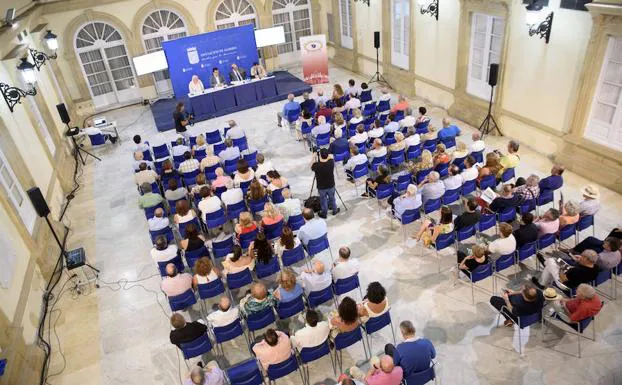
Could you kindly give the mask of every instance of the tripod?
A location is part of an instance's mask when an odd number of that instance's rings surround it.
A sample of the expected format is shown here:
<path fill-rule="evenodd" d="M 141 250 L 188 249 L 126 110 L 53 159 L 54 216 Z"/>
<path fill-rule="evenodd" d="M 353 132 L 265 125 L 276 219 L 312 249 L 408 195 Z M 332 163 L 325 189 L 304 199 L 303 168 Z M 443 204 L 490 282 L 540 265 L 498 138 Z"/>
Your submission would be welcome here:
<path fill-rule="evenodd" d="M 481 133 L 481 137 L 482 139 L 487 135 L 495 130 L 497 131 L 499 135 L 503 135 L 499 127 L 492 114 L 492 102 L 494 90 L 494 86 L 491 85 L 491 92 L 489 102 L 488 113 L 486 117 L 478 129 Z"/>
<path fill-rule="evenodd" d="M 82 165 L 86 165 L 86 161 L 88 156 L 90 156 L 99 161 L 102 159 L 92 153 L 80 147 L 75 138 L 75 136 L 78 132 L 77 127 L 72 128 L 67 125 L 68 129 L 66 135 L 70 137 L 73 143 L 73 155 L 77 164 L 79 158 L 80 162 L 81 160 Z"/>
<path fill-rule="evenodd" d="M 374 75 L 371 78 L 368 83 L 371 84 L 376 82 L 385 84 L 391 88 L 392 88 L 390 84 L 388 82 L 379 71 L 379 49 L 380 48 L 376 47 L 376 71 Z"/>
<path fill-rule="evenodd" d="M 344 207 L 346 211 L 348 210 L 347 206 L 344 202 L 338 191 L 336 187 L 335 188 L 335 192 L 339 199 L 341 203 Z M 309 198 L 310 198 L 313 192 L 313 190 L 316 184 L 316 176 L 314 175 L 312 183 L 309 194 Z M 333 208 L 334 211 L 337 208 Z"/>

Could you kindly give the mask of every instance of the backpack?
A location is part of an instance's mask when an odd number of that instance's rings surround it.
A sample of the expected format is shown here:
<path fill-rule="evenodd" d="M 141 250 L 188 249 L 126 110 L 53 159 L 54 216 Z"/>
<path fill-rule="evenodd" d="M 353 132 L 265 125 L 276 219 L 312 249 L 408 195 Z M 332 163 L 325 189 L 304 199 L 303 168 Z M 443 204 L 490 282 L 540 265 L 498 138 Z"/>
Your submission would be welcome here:
<path fill-rule="evenodd" d="M 319 196 L 312 196 L 310 197 L 304 201 L 304 207 L 312 209 L 315 213 L 317 213 L 321 211 L 321 207 L 320 200 Z"/>

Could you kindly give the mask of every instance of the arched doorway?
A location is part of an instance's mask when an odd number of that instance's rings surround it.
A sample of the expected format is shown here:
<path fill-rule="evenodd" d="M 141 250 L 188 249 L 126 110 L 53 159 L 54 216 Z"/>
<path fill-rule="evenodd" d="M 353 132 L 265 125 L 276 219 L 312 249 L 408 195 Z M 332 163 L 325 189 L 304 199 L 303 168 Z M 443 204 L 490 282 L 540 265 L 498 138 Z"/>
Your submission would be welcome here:
<path fill-rule="evenodd" d="M 286 42 L 278 46 L 279 59 L 280 63 L 284 64 L 299 60 L 300 43 L 299 41 L 300 37 L 308 36 L 312 34 L 312 30 L 311 7 L 310 0 L 273 0 L 272 11 L 274 26 L 283 26 L 285 33 Z"/>
<path fill-rule="evenodd" d="M 258 20 L 254 6 L 247 0 L 223 0 L 216 9 L 215 18 L 215 24 L 217 29 L 223 29 L 240 26 L 242 25 L 253 24 L 256 30 L 259 26 Z"/>

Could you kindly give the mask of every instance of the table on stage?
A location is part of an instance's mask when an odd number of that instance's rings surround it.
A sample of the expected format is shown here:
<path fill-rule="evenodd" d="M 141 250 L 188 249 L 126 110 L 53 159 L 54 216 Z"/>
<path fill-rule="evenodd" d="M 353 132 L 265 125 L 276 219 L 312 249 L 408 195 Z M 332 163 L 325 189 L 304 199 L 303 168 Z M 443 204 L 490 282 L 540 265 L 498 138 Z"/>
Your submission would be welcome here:
<path fill-rule="evenodd" d="M 264 99 L 277 96 L 276 79 L 273 75 L 259 80 L 251 80 L 221 88 L 214 88 L 206 89 L 202 94 L 194 95 L 188 95 L 190 108 L 196 120 L 202 120 L 208 118 L 217 111 L 221 111 L 254 104 Z"/>

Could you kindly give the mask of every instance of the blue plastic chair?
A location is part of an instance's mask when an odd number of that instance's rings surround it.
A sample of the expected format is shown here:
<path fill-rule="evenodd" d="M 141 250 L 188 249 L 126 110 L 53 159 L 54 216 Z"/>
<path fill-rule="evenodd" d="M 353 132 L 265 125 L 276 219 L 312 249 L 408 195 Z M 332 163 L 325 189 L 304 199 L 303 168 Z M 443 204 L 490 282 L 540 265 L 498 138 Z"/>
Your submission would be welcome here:
<path fill-rule="evenodd" d="M 380 113 L 386 112 L 390 110 L 390 101 L 388 100 L 382 100 L 378 102 L 377 107 L 377 111 Z"/>
<path fill-rule="evenodd" d="M 249 247 L 251 242 L 253 242 L 256 238 L 258 233 L 258 229 L 256 229 L 252 231 L 247 233 L 240 234 L 239 241 L 240 247 L 245 250 Z"/>
<path fill-rule="evenodd" d="M 284 267 L 290 266 L 300 261 L 305 260 L 305 256 L 304 251 L 302 244 L 299 245 L 289 250 L 284 250 L 281 257 L 282 263 Z"/>
<path fill-rule="evenodd" d="M 190 342 L 184 343 L 180 343 L 180 348 L 182 351 L 185 361 L 195 357 L 200 356 L 211 351 L 212 349 L 212 344 L 207 334 L 203 334 L 198 338 Z"/>
<path fill-rule="evenodd" d="M 227 205 L 226 208 L 226 212 L 227 220 L 229 221 L 233 221 L 237 220 L 240 214 L 246 210 L 246 204 L 243 200 L 239 202 L 231 205 Z"/>
<path fill-rule="evenodd" d="M 496 187 L 497 183 L 495 175 L 488 175 L 486 176 L 485 176 L 481 179 L 479 184 L 479 188 L 481 191 L 485 190 L 490 187 L 490 188 L 494 189 Z"/>
<path fill-rule="evenodd" d="M 502 184 L 503 183 L 505 183 L 515 178 L 515 169 L 513 168 L 508 168 L 507 170 L 506 168 L 502 174 L 501 179 Z"/>
<path fill-rule="evenodd" d="M 398 166 L 405 162 L 405 158 L 404 151 L 391 151 L 389 157 L 389 164 L 392 166 Z"/>
<path fill-rule="evenodd" d="M 213 144 L 213 150 L 215 155 L 219 155 L 218 154 L 226 149 L 226 147 L 225 143 L 221 141 L 222 142 L 220 142 Z"/>
<path fill-rule="evenodd" d="M 370 104 L 374 104 L 374 108 L 375 106 L 375 102 L 372 102 L 371 103 L 372 97 L 372 90 L 370 89 L 366 89 L 368 90 L 362 90 L 360 95 L 360 99 L 361 103 L 371 102 Z"/>
<path fill-rule="evenodd" d="M 520 204 L 518 208 L 519 212 L 521 215 L 525 213 L 530 212 L 536 209 L 536 199 L 526 199 Z"/>
<path fill-rule="evenodd" d="M 265 309 L 258 312 L 253 313 L 246 316 L 246 324 L 250 334 L 251 334 L 252 340 L 254 340 L 254 332 L 258 330 L 262 329 L 276 322 L 274 311 L 272 307 L 269 307 Z"/>
<path fill-rule="evenodd" d="M 516 218 L 516 208 L 514 207 L 508 207 L 497 213 L 497 220 L 499 223 L 504 222 L 509 222 L 507 223 L 513 222 Z"/>
<path fill-rule="evenodd" d="M 449 163 L 439 163 L 435 168 L 435 172 L 436 170 L 439 174 L 441 178 L 442 178 L 448 175 L 448 173 Z"/>
<path fill-rule="evenodd" d="M 424 206 L 424 213 L 427 214 L 431 213 L 440 209 L 441 207 L 441 198 L 436 198 L 438 199 L 430 199 L 425 202 L 423 206 Z"/>
<path fill-rule="evenodd" d="M 560 244 L 565 240 L 574 236 L 575 238 L 575 245 L 576 243 L 576 224 L 569 224 L 559 229 L 559 231 L 557 235 L 557 239 Z"/>
<path fill-rule="evenodd" d="M 593 232 L 593 236 L 595 236 L 594 216 L 592 215 L 582 215 L 579 220 L 576 224 L 577 240 L 578 242 L 579 238 L 580 232 L 590 227 L 591 225 Z"/>
<path fill-rule="evenodd" d="M 426 120 L 426 121 L 415 124 L 416 133 L 419 134 L 424 134 L 428 132 L 428 128 L 429 126 L 430 120 Z"/>
<path fill-rule="evenodd" d="M 226 174 L 231 175 L 233 175 L 237 170 L 237 163 L 238 159 L 235 159 L 231 160 L 225 160 L 223 167 L 224 170 Z"/>
<path fill-rule="evenodd" d="M 396 143 L 395 134 L 394 132 L 386 132 L 384 136 L 382 141 L 385 146 L 388 146 L 392 144 Z"/>
<path fill-rule="evenodd" d="M 143 156 L 143 160 L 148 161 L 153 161 L 153 158 L 150 150 L 149 149 L 142 151 Z"/>
<path fill-rule="evenodd" d="M 394 190 L 398 192 L 403 192 L 407 189 L 408 185 L 412 183 L 412 174 L 408 173 L 404 174 L 402 174 L 398 176 L 397 180 L 395 180 L 394 185 Z"/>
<path fill-rule="evenodd" d="M 376 172 L 377 172 L 379 166 L 382 165 L 386 165 L 387 161 L 385 156 L 382 156 L 378 157 L 373 157 L 369 162 L 369 167 L 371 171 Z M 358 172 L 358 177 L 365 176 L 367 175 L 367 171 L 365 169 L 363 174 L 363 169 L 361 166 L 359 174 Z"/>
<path fill-rule="evenodd" d="M 182 238 L 186 238 L 186 232 L 185 230 L 188 225 L 192 223 L 196 226 L 200 233 L 201 229 L 200 220 L 197 216 L 191 220 L 187 222 L 181 223 L 178 224 L 179 231 Z"/>
<path fill-rule="evenodd" d="M 205 134 L 206 142 L 209 144 L 215 144 L 223 141 L 219 130 L 215 130 L 213 131 L 208 132 Z"/>
<path fill-rule="evenodd" d="M 222 258 L 229 254 L 229 253 L 233 253 L 234 244 L 233 237 L 234 236 L 230 236 L 220 241 L 214 240 L 216 239 L 212 240 L 212 252 L 214 259 Z"/>
<path fill-rule="evenodd" d="M 431 367 L 422 371 L 412 373 L 410 376 L 404 379 L 405 385 L 424 385 L 431 381 L 435 380 L 436 377 L 433 365 Z"/>
<path fill-rule="evenodd" d="M 282 194 L 283 189 L 276 189 L 271 192 L 271 199 L 272 203 L 277 204 L 283 203 L 285 200 L 285 199 Z"/>
<path fill-rule="evenodd" d="M 221 226 L 223 226 L 226 221 L 225 212 L 224 214 L 224 209 L 220 209 L 212 213 L 206 214 L 206 223 L 207 229 L 212 229 L 217 228 Z"/>
<path fill-rule="evenodd" d="M 406 230 L 405 226 L 409 224 L 413 223 L 421 218 L 421 207 L 413 209 L 404 211 L 399 219 L 403 231 L 404 243 L 406 240 Z M 398 219 L 394 212 L 392 218 Z M 392 220 L 391 225 L 392 227 Z"/>
<path fill-rule="evenodd" d="M 315 138 L 315 142 L 316 146 L 320 147 L 321 146 L 325 146 L 329 145 L 330 141 L 330 133 L 324 133 L 322 134 L 318 134 Z"/>
<path fill-rule="evenodd" d="M 467 271 L 466 274 L 468 276 L 471 283 L 472 299 L 472 303 L 475 304 L 474 297 L 474 292 L 475 284 L 480 281 L 493 276 L 494 269 L 492 262 L 487 264 L 478 266 L 474 271 L 470 272 Z"/>
<path fill-rule="evenodd" d="M 465 161 L 466 157 L 460 157 L 462 158 L 457 158 L 453 159 L 451 163 L 459 167 L 461 171 L 465 169 L 464 163 L 464 159 Z"/>
<path fill-rule="evenodd" d="M 516 264 L 515 251 L 513 253 L 502 255 L 494 261 L 493 289 L 493 292 L 496 292 L 497 282 L 498 276 L 505 277 L 502 273 L 501 275 L 500 272 L 513 266 L 517 266 Z"/>
<path fill-rule="evenodd" d="M 226 276 L 227 285 L 231 291 L 232 290 L 238 289 L 250 284 L 253 283 L 253 278 L 250 270 L 248 268 L 236 273 L 228 273 Z"/>
<path fill-rule="evenodd" d="M 300 362 L 306 379 L 307 380 L 302 382 L 304 383 L 310 384 L 308 364 L 321 358 L 325 356 L 329 356 L 330 357 L 334 372 L 336 371 L 334 360 L 331 354 L 328 338 L 326 341 L 314 347 L 305 347 L 299 351 Z"/>
<path fill-rule="evenodd" d="M 476 225 L 470 225 L 472 226 L 467 226 L 456 231 L 456 246 L 457 248 L 457 243 L 462 242 L 476 235 L 477 229 L 476 230 Z"/>
<path fill-rule="evenodd" d="M 173 160 L 174 166 L 177 170 L 179 167 L 179 166 L 185 159 L 184 155 L 183 154 L 181 155 L 173 155 Z"/>
<path fill-rule="evenodd" d="M 524 261 L 532 256 L 536 255 L 537 251 L 537 242 L 534 241 L 526 244 L 521 247 L 516 251 L 517 261 L 518 262 Z"/>
<path fill-rule="evenodd" d="M 549 203 L 553 203 L 554 206 L 554 191 L 552 190 L 541 190 L 539 195 L 537 199 L 537 208 L 538 210 L 542 207 Z"/>
<path fill-rule="evenodd" d="M 255 215 L 256 215 L 264 210 L 265 205 L 268 201 L 268 198 L 269 197 L 265 196 L 261 199 L 257 200 L 250 200 L 250 198 L 248 202 L 249 210 Z"/>
<path fill-rule="evenodd" d="M 446 149 L 448 149 L 452 148 L 456 146 L 456 141 L 454 136 L 440 139 L 440 142 L 445 145 Z"/>
<path fill-rule="evenodd" d="M 170 152 L 168 148 L 167 144 L 160 144 L 162 145 L 152 147 L 152 149 L 154 156 L 155 160 L 158 160 L 170 157 Z"/>
<path fill-rule="evenodd" d="M 292 354 L 288 359 L 280 363 L 276 364 L 272 364 L 268 366 L 267 370 L 268 378 L 271 383 L 275 381 L 280 378 L 284 377 L 295 371 L 298 371 L 304 384 L 305 379 L 301 370 L 299 372 L 298 362 L 295 354 Z"/>
<path fill-rule="evenodd" d="M 596 278 L 591 284 L 596 288 L 600 286 L 610 280 L 610 279 L 614 280 L 615 278 L 616 269 L 601 269 Z M 610 293 L 606 297 L 613 299 L 617 298 L 616 297 L 615 285 L 612 281 Z M 602 295 L 604 293 L 599 291 Z"/>
<path fill-rule="evenodd" d="M 309 256 L 313 256 L 323 251 L 328 249 L 332 260 L 333 260 L 332 252 L 328 239 L 327 234 L 320 237 L 315 239 L 309 240 L 307 246 L 306 244 L 306 249 Z"/>
<path fill-rule="evenodd" d="M 197 284 L 197 290 L 200 299 L 204 300 L 216 297 L 224 293 L 225 289 L 224 285 L 221 279 L 219 278 L 208 282 L 204 284 Z"/>
<path fill-rule="evenodd" d="M 461 194 L 461 188 L 456 188 L 458 189 L 450 190 L 446 190 L 445 193 L 442 198 L 442 202 L 444 205 L 448 205 L 452 203 L 460 200 Z"/>
<path fill-rule="evenodd" d="M 292 300 L 288 301 L 280 301 L 276 304 L 275 308 L 278 316 L 280 320 L 285 320 L 291 317 L 303 312 L 305 310 L 305 306 L 304 302 L 303 295 L 301 295 L 296 298 Z"/>
<path fill-rule="evenodd" d="M 198 169 L 191 172 L 185 173 L 182 174 L 183 181 L 185 186 L 188 187 L 192 186 L 196 184 L 196 178 L 201 170 Z"/>
<path fill-rule="evenodd" d="M 255 150 L 251 152 L 243 155 L 244 160 L 246 160 L 246 161 L 250 167 L 255 168 L 257 167 L 257 161 L 256 157 L 258 152 L 256 151 L 258 150 Z"/>
<path fill-rule="evenodd" d="M 178 252 L 178 255 L 167 261 L 161 262 L 157 262 L 158 268 L 161 276 L 163 277 L 167 276 L 166 270 L 166 266 L 170 263 L 174 264 L 178 271 L 184 271 L 184 266 L 182 258 L 180 254 Z"/>
<path fill-rule="evenodd" d="M 496 227 L 496 215 L 494 214 L 485 214 L 481 213 L 480 220 L 478 224 L 478 230 L 480 233 L 485 231 L 491 228 Z"/>
<path fill-rule="evenodd" d="M 211 181 L 215 180 L 217 176 L 216 175 L 216 169 L 220 167 L 220 164 L 214 164 L 216 165 L 205 167 L 204 170 L 205 178 Z"/>
<path fill-rule="evenodd" d="M 284 223 L 283 219 L 278 222 L 270 225 L 263 225 L 263 231 L 265 235 L 268 240 L 272 240 L 280 237 Z"/>
<path fill-rule="evenodd" d="M 248 145 L 246 137 L 242 137 L 242 138 L 233 139 L 232 141 L 234 147 L 238 147 L 240 152 L 244 151 L 248 149 Z"/>
<path fill-rule="evenodd" d="M 556 314 L 554 318 L 548 317 L 544 317 L 544 321 L 554 319 L 563 323 L 571 328 L 573 334 L 577 335 L 578 343 L 578 357 L 581 358 L 581 338 L 587 338 L 595 341 L 596 336 L 595 331 L 595 324 L 591 321 L 595 321 L 594 315 L 578 322 L 567 322 L 562 319 Z M 583 334 L 587 329 L 590 324 L 592 324 L 592 337 L 588 337 Z M 547 329 L 543 330 L 543 335 L 546 334 L 546 330 Z M 546 326 L 547 322 L 542 323 Z M 563 331 L 567 332 L 566 330 Z"/>
<path fill-rule="evenodd" d="M 480 150 L 482 151 L 472 152 L 470 154 L 475 160 L 477 163 L 483 163 L 484 158 L 483 154 L 484 150 Z"/>
<path fill-rule="evenodd" d="M 419 145 L 413 145 L 408 147 L 406 153 L 406 158 L 409 160 L 413 160 L 421 156 L 422 149 L 421 148 L 421 144 L 417 144 Z"/>
<path fill-rule="evenodd" d="M 265 385 L 262 372 L 257 361 L 253 358 L 237 365 L 233 366 L 226 370 L 226 374 L 229 381 L 230 385 Z"/>
<path fill-rule="evenodd" d="M 396 344 L 396 340 L 393 326 L 389 310 L 379 316 L 375 317 L 370 317 L 366 323 L 361 326 L 365 332 L 369 350 L 373 352 L 371 335 L 384 328 L 390 326 L 393 338 L 394 345 Z"/>
<path fill-rule="evenodd" d="M 343 364 L 342 353 L 343 349 L 351 346 L 358 342 L 362 342 L 365 353 L 365 358 L 369 357 L 367 351 L 366 346 L 363 340 L 362 331 L 360 326 L 355 329 L 349 332 L 337 334 L 334 340 L 334 349 L 336 353 L 335 357 L 337 362 L 339 366 L 339 372 L 342 373 L 343 371 Z"/>
<path fill-rule="evenodd" d="M 217 346 L 217 351 L 220 350 L 220 355 L 224 357 L 225 352 L 222 346 L 223 343 L 234 339 L 240 336 L 243 336 L 248 346 L 248 341 L 244 332 L 240 319 L 236 319 L 236 320 L 227 325 L 219 327 L 213 327 L 212 329 L 215 339 Z M 250 345 L 249 348 L 250 351 Z"/>
<path fill-rule="evenodd" d="M 468 181 L 465 181 L 462 186 L 461 192 L 462 196 L 466 196 L 476 191 L 477 186 L 476 184 L 476 180 L 472 180 Z"/>
<path fill-rule="evenodd" d="M 194 266 L 197 260 L 201 258 L 202 257 L 209 257 L 209 252 L 207 248 L 208 247 L 203 246 L 200 248 L 195 250 L 189 251 L 185 251 L 184 254 L 187 263 L 191 270 L 194 270 Z"/>
<path fill-rule="evenodd" d="M 353 275 L 345 278 L 339 279 L 333 283 L 333 287 L 335 295 L 338 296 L 343 295 L 352 291 L 358 288 L 361 298 L 363 298 L 363 294 L 360 285 L 358 274 Z"/>
<path fill-rule="evenodd" d="M 207 156 L 206 151 L 205 149 L 201 149 L 199 150 L 195 150 L 194 154 L 194 158 L 198 160 L 200 162 Z"/>
<path fill-rule="evenodd" d="M 428 168 L 430 169 L 426 169 L 418 171 L 416 175 L 416 180 L 417 184 L 420 184 L 426 178 L 429 173 L 433 171 L 433 168 Z"/>
<path fill-rule="evenodd" d="M 161 235 L 165 235 L 167 239 L 168 243 L 170 243 L 174 241 L 175 240 L 173 232 L 171 227 L 169 226 L 159 230 L 153 231 L 149 231 L 152 242 L 155 243 L 156 238 Z"/>
<path fill-rule="evenodd" d="M 438 271 L 440 274 L 441 268 L 440 264 L 441 262 L 439 255 L 439 252 L 454 245 L 455 243 L 455 233 L 453 232 L 444 234 L 440 234 L 437 238 L 435 244 L 436 255 L 438 263 Z"/>
<path fill-rule="evenodd" d="M 554 244 L 556 239 L 556 238 L 555 234 L 544 234 L 537 239 L 537 245 L 538 251 L 542 251 L 543 250 L 549 246 Z"/>
<path fill-rule="evenodd" d="M 264 264 L 258 261 L 256 262 L 255 269 L 256 276 L 259 280 L 270 276 L 279 272 L 280 271 L 280 267 L 278 259 L 276 256 L 273 256 L 268 264 Z"/>
<path fill-rule="evenodd" d="M 437 142 L 438 142 L 437 139 L 432 139 L 430 140 L 426 140 L 423 144 L 423 149 L 433 152 L 436 150 Z"/>
<path fill-rule="evenodd" d="M 304 225 L 305 221 L 301 213 L 297 215 L 290 215 L 288 219 L 288 226 L 293 230 L 291 231 L 296 231 L 298 230 Z"/>
<path fill-rule="evenodd" d="M 92 146 L 97 146 L 105 144 L 105 137 L 103 134 L 99 133 L 98 134 L 92 135 L 88 135 L 91 145 Z"/>
<path fill-rule="evenodd" d="M 168 297 L 169 304 L 172 311 L 180 311 L 190 307 L 195 304 L 196 304 L 197 300 L 194 292 L 192 289 L 188 289 L 187 291 L 181 294 L 176 296 L 172 296 Z"/>
<path fill-rule="evenodd" d="M 324 289 L 316 291 L 310 292 L 307 296 L 307 303 L 310 308 L 314 308 L 327 302 L 332 300 L 335 301 L 331 284 Z M 335 303 L 335 307 L 337 306 L 336 301 Z"/>

